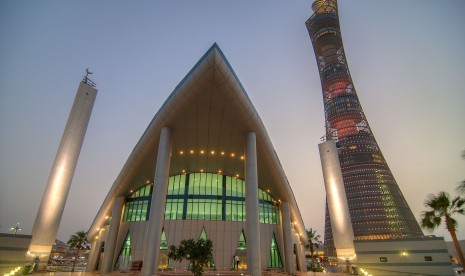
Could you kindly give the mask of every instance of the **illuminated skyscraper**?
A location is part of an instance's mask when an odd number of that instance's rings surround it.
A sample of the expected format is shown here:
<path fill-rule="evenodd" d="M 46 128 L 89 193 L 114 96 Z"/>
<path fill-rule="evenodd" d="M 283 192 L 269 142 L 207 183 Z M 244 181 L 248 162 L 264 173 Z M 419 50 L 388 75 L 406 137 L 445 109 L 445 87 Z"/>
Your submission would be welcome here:
<path fill-rule="evenodd" d="M 339 159 L 355 240 L 383 239 L 424 236 L 415 218 L 397 184 L 384 158 L 367 121 L 356 93 L 349 71 L 344 51 L 339 22 L 337 6 L 337 0 L 315 0 L 312 6 L 314 13 L 308 20 L 306 24 L 314 50 L 319 71 L 324 103 L 326 130 L 325 141 L 333 140 L 337 142 L 339 155 Z M 333 243 L 333 239 L 330 220 L 330 213 L 326 204 L 325 243 L 330 249 Z"/>

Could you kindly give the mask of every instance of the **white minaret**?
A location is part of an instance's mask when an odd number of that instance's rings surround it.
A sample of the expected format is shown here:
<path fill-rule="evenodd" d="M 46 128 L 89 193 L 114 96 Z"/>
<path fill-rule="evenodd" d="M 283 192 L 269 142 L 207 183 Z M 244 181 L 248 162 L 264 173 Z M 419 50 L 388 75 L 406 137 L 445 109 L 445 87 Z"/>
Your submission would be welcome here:
<path fill-rule="evenodd" d="M 80 84 L 67 122 L 48 180 L 32 231 L 32 239 L 29 247 L 28 256 L 29 260 L 39 261 L 39 269 L 43 269 L 47 262 L 58 231 L 73 176 L 75 170 L 82 145 L 97 93 L 94 83 L 88 77 L 90 73 L 87 69 L 86 74 L 83 80 Z"/>
<path fill-rule="evenodd" d="M 354 236 L 348 205 L 338 154 L 336 144 L 334 140 L 329 140 L 319 145 L 320 159 L 321 160 L 328 207 L 330 215 L 331 228 L 333 235 L 334 245 L 336 249 L 338 259 L 343 263 L 347 260 L 351 262 L 355 259 Z"/>

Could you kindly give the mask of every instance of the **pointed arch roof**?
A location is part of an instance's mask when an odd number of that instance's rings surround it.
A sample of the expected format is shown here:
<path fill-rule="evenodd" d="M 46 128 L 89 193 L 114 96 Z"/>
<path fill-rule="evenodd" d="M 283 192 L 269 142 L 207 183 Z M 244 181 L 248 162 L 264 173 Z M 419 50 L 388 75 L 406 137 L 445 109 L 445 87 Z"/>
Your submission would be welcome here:
<path fill-rule="evenodd" d="M 264 125 L 241 83 L 218 45 L 214 43 L 171 93 L 154 117 L 133 150 L 112 186 L 90 228 L 88 235 L 90 240 L 97 236 L 99 227 L 105 224 L 105 216 L 110 216 L 114 199 L 121 196 L 128 196 L 130 190 L 136 190 L 153 179 L 161 128 L 170 127 L 173 133 L 170 175 L 179 174 L 184 171 L 200 172 L 217 172 L 242 178 L 245 174 L 244 163 L 245 133 L 255 131 L 257 143 L 257 160 L 259 186 L 262 190 L 267 191 L 277 200 L 289 202 L 291 211 L 291 218 L 297 233 L 301 236 L 302 243 L 306 244 L 306 232 L 294 195 Z"/>

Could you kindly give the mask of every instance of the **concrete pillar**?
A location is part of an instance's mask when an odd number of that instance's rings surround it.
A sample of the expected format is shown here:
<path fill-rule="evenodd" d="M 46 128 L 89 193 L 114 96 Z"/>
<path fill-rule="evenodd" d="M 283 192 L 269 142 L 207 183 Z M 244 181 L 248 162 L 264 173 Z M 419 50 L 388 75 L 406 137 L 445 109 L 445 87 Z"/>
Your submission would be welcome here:
<path fill-rule="evenodd" d="M 98 251 L 97 246 L 97 241 L 95 238 L 91 243 L 91 250 L 89 254 L 88 260 L 85 272 L 90 272 L 94 271 L 94 269 L 96 261 L 96 256 Z"/>
<path fill-rule="evenodd" d="M 297 244 L 296 245 L 298 253 L 297 260 L 299 262 L 300 272 L 305 273 L 307 272 L 306 261 L 305 255 L 305 251 L 304 244 L 303 246 L 300 242 Z M 300 241 L 300 238 L 299 239 Z"/>
<path fill-rule="evenodd" d="M 326 192 L 328 209 L 330 216 L 330 220 L 334 243 L 336 250 L 338 259 L 343 262 L 347 259 L 352 260 L 355 258 L 354 237 L 352 225 L 342 175 L 336 144 L 334 140 L 329 140 L 329 141 L 319 144 L 319 149 Z"/>
<path fill-rule="evenodd" d="M 254 276 L 261 276 L 260 235 L 259 212 L 258 189 L 257 156 L 256 145 L 256 136 L 254 132 L 250 132 L 246 134 L 246 159 L 245 163 L 246 197 L 246 214 L 247 248 L 247 269 L 250 274 Z"/>
<path fill-rule="evenodd" d="M 292 231 L 291 227 L 290 208 L 289 203 L 283 201 L 281 204 L 282 221 L 283 229 L 283 233 L 285 260 L 285 269 L 288 274 L 292 274 L 295 273 L 295 270 L 293 262 L 293 250 Z"/>
<path fill-rule="evenodd" d="M 32 231 L 32 238 L 28 250 L 30 253 L 29 258 L 40 257 L 39 269 L 43 269 L 46 265 L 53 245 L 55 241 L 68 195 L 76 166 L 97 93 L 97 89 L 83 81 L 80 84 L 59 146 L 37 214 Z"/>
<path fill-rule="evenodd" d="M 141 275 L 144 276 L 156 275 L 159 258 L 162 229 L 163 227 L 164 212 L 169 178 L 170 157 L 171 151 L 171 141 L 172 133 L 170 129 L 166 127 L 161 129 L 154 181 L 153 194 L 152 195 L 148 229 L 146 241 L 146 248 L 144 253 L 143 264 Z"/>
<path fill-rule="evenodd" d="M 119 229 L 121 218 L 122 211 L 124 203 L 124 197 L 117 197 L 114 202 L 113 207 L 110 224 L 109 231 L 107 235 L 107 238 L 105 242 L 105 253 L 101 270 L 101 274 L 106 274 L 111 272 L 114 262 L 113 262 Z"/>

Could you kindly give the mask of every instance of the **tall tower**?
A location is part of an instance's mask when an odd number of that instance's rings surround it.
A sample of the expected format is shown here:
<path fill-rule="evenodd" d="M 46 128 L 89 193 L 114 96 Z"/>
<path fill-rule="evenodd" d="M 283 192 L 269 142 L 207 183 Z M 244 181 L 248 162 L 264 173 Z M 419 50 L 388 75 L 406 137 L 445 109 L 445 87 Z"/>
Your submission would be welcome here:
<path fill-rule="evenodd" d="M 338 16 L 337 0 L 316 0 L 312 5 L 314 14 L 307 20 L 306 24 L 314 50 L 319 71 L 324 103 L 326 130 L 325 141 L 332 140 L 337 142 L 339 155 L 339 159 L 355 240 L 382 239 L 424 236 L 416 220 L 398 186 L 384 158 L 372 132 L 363 111 L 351 78 L 343 46 Z M 333 240 L 327 199 L 326 209 L 325 238 L 325 245 L 331 246 Z"/>
<path fill-rule="evenodd" d="M 40 269 L 47 263 L 52 247 L 55 241 L 64 209 L 73 176 L 88 124 L 97 93 L 96 85 L 88 78 L 89 70 L 80 84 L 58 149 L 41 202 L 32 231 L 32 239 L 29 248 L 28 254 L 30 254 L 29 259 L 32 258 L 40 262 Z"/>

